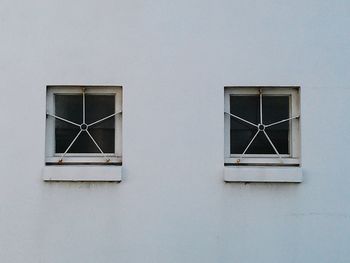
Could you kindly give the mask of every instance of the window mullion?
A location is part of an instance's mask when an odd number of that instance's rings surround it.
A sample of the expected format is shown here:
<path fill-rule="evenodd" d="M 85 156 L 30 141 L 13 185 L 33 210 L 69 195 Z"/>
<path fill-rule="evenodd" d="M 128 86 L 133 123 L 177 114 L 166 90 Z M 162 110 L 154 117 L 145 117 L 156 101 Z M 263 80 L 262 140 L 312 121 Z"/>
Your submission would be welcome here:
<path fill-rule="evenodd" d="M 85 88 L 83 88 L 82 91 L 83 104 L 82 106 L 83 110 L 82 108 L 83 116 L 82 124 L 83 123 L 85 124 L 86 123 L 85 120 L 86 116 L 85 118 L 85 109 L 86 111 L 85 107 L 86 109 L 85 104 Z"/>
<path fill-rule="evenodd" d="M 260 124 L 263 124 L 263 109 L 262 94 L 262 89 L 259 89 L 260 103 Z"/>

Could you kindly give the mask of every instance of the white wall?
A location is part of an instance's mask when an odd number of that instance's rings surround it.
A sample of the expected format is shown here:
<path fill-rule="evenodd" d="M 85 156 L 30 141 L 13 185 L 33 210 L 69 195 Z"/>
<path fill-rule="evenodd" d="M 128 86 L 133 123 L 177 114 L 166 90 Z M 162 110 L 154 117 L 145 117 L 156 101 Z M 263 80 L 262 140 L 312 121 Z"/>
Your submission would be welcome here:
<path fill-rule="evenodd" d="M 238 262 L 242 263 L 265 262 L 350 262 L 350 218 L 348 156 L 350 141 L 349 101 L 350 21 L 350 3 L 345 0 L 246 1 L 170 0 L 136 1 L 0 0 L 0 180 L 0 261 L 5 263 L 16 262 L 65 262 L 162 262 Z M 45 87 L 49 84 L 111 84 L 124 86 L 123 183 L 43 183 L 40 172 L 44 165 L 45 106 Z M 223 86 L 228 85 L 302 85 L 302 141 L 304 182 L 300 184 L 244 184 L 223 182 Z"/>

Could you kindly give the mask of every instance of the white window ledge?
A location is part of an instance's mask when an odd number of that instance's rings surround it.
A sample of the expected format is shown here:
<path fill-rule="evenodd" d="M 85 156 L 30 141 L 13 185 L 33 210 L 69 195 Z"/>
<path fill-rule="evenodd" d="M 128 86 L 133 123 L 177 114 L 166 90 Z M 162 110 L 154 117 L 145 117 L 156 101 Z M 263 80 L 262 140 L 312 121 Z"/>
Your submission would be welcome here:
<path fill-rule="evenodd" d="M 122 166 L 117 166 L 111 165 L 107 166 L 97 165 L 88 165 L 84 166 L 80 165 L 74 166 L 66 165 L 50 165 L 44 167 L 42 171 L 42 177 L 44 181 L 77 181 L 114 182 L 118 182 L 122 180 Z"/>
<path fill-rule="evenodd" d="M 224 181 L 227 182 L 284 182 L 299 183 L 303 181 L 302 171 L 301 167 L 260 167 L 258 166 L 254 167 L 232 166 L 224 166 Z"/>

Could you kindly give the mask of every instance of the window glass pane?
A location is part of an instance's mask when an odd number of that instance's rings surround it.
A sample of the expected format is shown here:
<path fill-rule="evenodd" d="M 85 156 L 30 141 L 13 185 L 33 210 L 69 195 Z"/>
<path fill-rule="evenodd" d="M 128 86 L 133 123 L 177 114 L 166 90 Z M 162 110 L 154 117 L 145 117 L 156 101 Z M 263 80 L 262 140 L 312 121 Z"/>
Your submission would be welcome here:
<path fill-rule="evenodd" d="M 115 113 L 115 95 L 92 95 L 88 94 L 86 97 L 86 122 L 91 123 L 97 121 L 110 115 Z M 103 152 L 108 153 L 114 153 L 115 151 L 114 147 L 115 143 L 115 118 L 114 116 L 105 120 L 94 125 L 89 128 L 90 133 L 101 148 Z"/>
<path fill-rule="evenodd" d="M 86 132 L 82 132 L 78 138 L 68 152 L 69 153 L 101 153 Z M 89 130 L 90 133 L 104 153 L 114 153 L 114 130 L 110 131 L 104 131 L 96 134 L 93 130 Z M 67 141 L 65 147 L 63 151 L 64 152 L 71 142 L 72 141 Z"/>
<path fill-rule="evenodd" d="M 236 96 L 230 96 L 230 112 L 244 119 L 256 124 L 259 122 L 260 117 L 260 103 L 259 96 L 255 95 L 244 96 L 238 95 L 234 95 Z M 250 128 L 252 126 L 235 118 L 233 118 L 235 123 L 240 124 L 246 126 Z"/>
<path fill-rule="evenodd" d="M 115 113 L 115 96 L 113 95 L 93 95 L 87 94 L 86 97 L 86 123 L 88 124 L 96 121 L 114 113 Z"/>
<path fill-rule="evenodd" d="M 273 123 L 281 120 L 289 118 L 289 110 L 290 104 L 289 106 L 290 96 L 263 96 L 263 123 L 268 124 Z M 289 130 L 290 122 L 288 121 L 266 128 L 266 132 L 272 141 L 276 148 L 280 154 L 289 154 Z"/>
<path fill-rule="evenodd" d="M 259 132 L 259 133 L 247 151 L 246 154 L 275 154 L 275 152 L 273 148 L 267 139 L 263 132 Z M 273 140 L 269 134 L 268 134 L 271 139 L 272 140 Z M 247 146 L 246 144 L 245 148 Z"/>
<path fill-rule="evenodd" d="M 231 113 L 236 115 L 255 124 L 260 123 L 260 99 L 258 95 L 243 95 L 235 95 L 230 97 L 230 107 Z M 238 118 L 231 117 L 230 142 L 231 154 L 242 154 L 245 149 L 256 133 L 258 129 L 253 126 L 237 119 Z M 285 119 L 289 117 L 289 96 L 281 96 L 263 95 L 263 123 L 268 124 Z M 285 122 L 277 125 L 266 128 L 266 132 L 277 149 L 280 154 L 289 154 L 289 122 Z M 276 154 L 263 132 L 259 132 L 259 133 L 245 154 Z"/>
<path fill-rule="evenodd" d="M 230 112 L 235 115 L 256 124 L 259 122 L 260 111 L 259 102 L 259 96 L 255 95 L 246 96 L 238 95 L 230 96 Z M 244 150 L 251 140 L 255 134 L 257 130 L 255 127 L 242 121 L 237 119 L 238 118 L 231 117 L 231 132 L 231 154 L 242 154 Z"/>
<path fill-rule="evenodd" d="M 82 123 L 82 95 L 76 94 L 78 95 L 62 95 L 56 94 L 55 97 L 55 114 L 58 116 L 76 123 L 78 124 Z M 63 123 L 59 125 L 70 127 L 71 125 L 67 123 Z"/>
<path fill-rule="evenodd" d="M 58 116 L 78 124 L 82 123 L 82 95 L 79 94 L 75 95 L 65 95 L 55 94 L 55 114 Z M 55 137 L 56 153 L 63 153 L 67 148 L 80 130 L 80 128 L 66 122 L 56 119 L 55 120 Z"/>
<path fill-rule="evenodd" d="M 289 96 L 263 96 L 263 122 L 264 124 L 268 124 L 289 118 Z M 288 129 L 288 122 L 286 122 L 282 124 L 279 124 L 285 128 L 283 129 Z"/>
<path fill-rule="evenodd" d="M 278 129 L 273 130 L 272 127 L 266 129 L 266 132 L 270 138 L 276 148 L 280 154 L 289 154 L 289 131 L 288 129 L 284 130 L 276 130 Z M 273 153 L 275 153 L 274 150 Z"/>
<path fill-rule="evenodd" d="M 254 136 L 257 131 L 258 130 L 246 129 L 232 129 L 232 127 L 230 132 L 231 144 L 231 153 L 234 154 L 242 154 L 247 146 Z"/>
<path fill-rule="evenodd" d="M 57 119 L 55 119 L 55 144 L 56 148 L 55 152 L 57 153 L 61 153 L 65 152 L 68 147 L 80 130 L 80 128 Z M 72 150 L 75 145 L 73 145 L 73 146 L 69 152 L 72 152 Z"/>
<path fill-rule="evenodd" d="M 97 143 L 104 153 L 114 153 L 115 151 L 115 147 L 114 149 L 115 143 L 115 130 L 111 128 L 110 129 L 106 128 L 102 129 L 91 128 L 90 131 L 90 133 Z M 112 122 L 113 122 L 114 125 L 114 119 Z M 96 148 L 95 146 L 96 150 L 99 150 Z"/>
<path fill-rule="evenodd" d="M 115 107 L 115 95 L 94 95 L 86 94 L 85 100 L 86 110 L 86 123 L 88 124 L 99 120 L 114 113 Z M 56 115 L 77 123 L 82 124 L 82 95 L 55 95 L 55 101 Z M 113 117 L 89 127 L 88 130 L 104 153 L 114 153 L 115 137 L 115 118 Z M 56 153 L 63 153 L 68 147 L 80 130 L 80 128 L 65 122 L 55 119 L 55 133 Z M 68 153 L 101 153 L 85 131 L 83 131 L 69 150 Z"/>

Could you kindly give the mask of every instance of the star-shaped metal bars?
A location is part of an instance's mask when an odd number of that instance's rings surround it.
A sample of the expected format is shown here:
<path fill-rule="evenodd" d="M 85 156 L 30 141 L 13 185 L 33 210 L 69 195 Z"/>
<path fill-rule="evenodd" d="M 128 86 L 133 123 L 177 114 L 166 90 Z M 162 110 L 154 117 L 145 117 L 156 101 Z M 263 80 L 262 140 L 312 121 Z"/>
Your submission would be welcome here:
<path fill-rule="evenodd" d="M 86 108 L 85 103 L 85 95 L 86 88 L 82 88 L 82 97 L 83 101 L 82 106 L 82 112 L 83 114 L 82 119 L 82 123 L 80 124 L 71 121 L 61 117 L 54 115 L 56 114 L 47 113 L 47 115 L 65 122 L 76 126 L 80 128 L 80 130 L 66 149 L 65 151 L 61 156 L 58 163 L 62 163 L 65 156 L 78 138 L 82 132 L 86 132 L 93 142 L 97 148 L 106 160 L 107 164 L 110 160 L 107 156 L 102 150 L 91 134 L 88 130 L 88 128 L 94 125 L 104 121 L 122 112 L 121 111 L 117 112 L 116 112 L 96 121 L 89 124 L 86 124 L 85 115 Z"/>
<path fill-rule="evenodd" d="M 278 156 L 281 162 L 283 162 L 281 156 L 270 138 L 266 132 L 265 129 L 272 126 L 298 118 L 300 117 L 299 115 L 295 116 L 275 122 L 268 124 L 264 124 L 263 121 L 263 99 L 262 101 L 263 94 L 262 89 L 259 89 L 260 103 L 260 122 L 257 124 L 251 122 L 247 120 L 229 112 L 224 112 L 227 114 L 234 118 L 235 118 L 248 124 L 257 128 L 257 131 L 246 147 L 245 149 L 236 162 L 239 163 L 244 157 L 244 156 L 251 145 L 254 141 L 257 136 L 260 132 L 263 132 L 266 138 Z"/>

